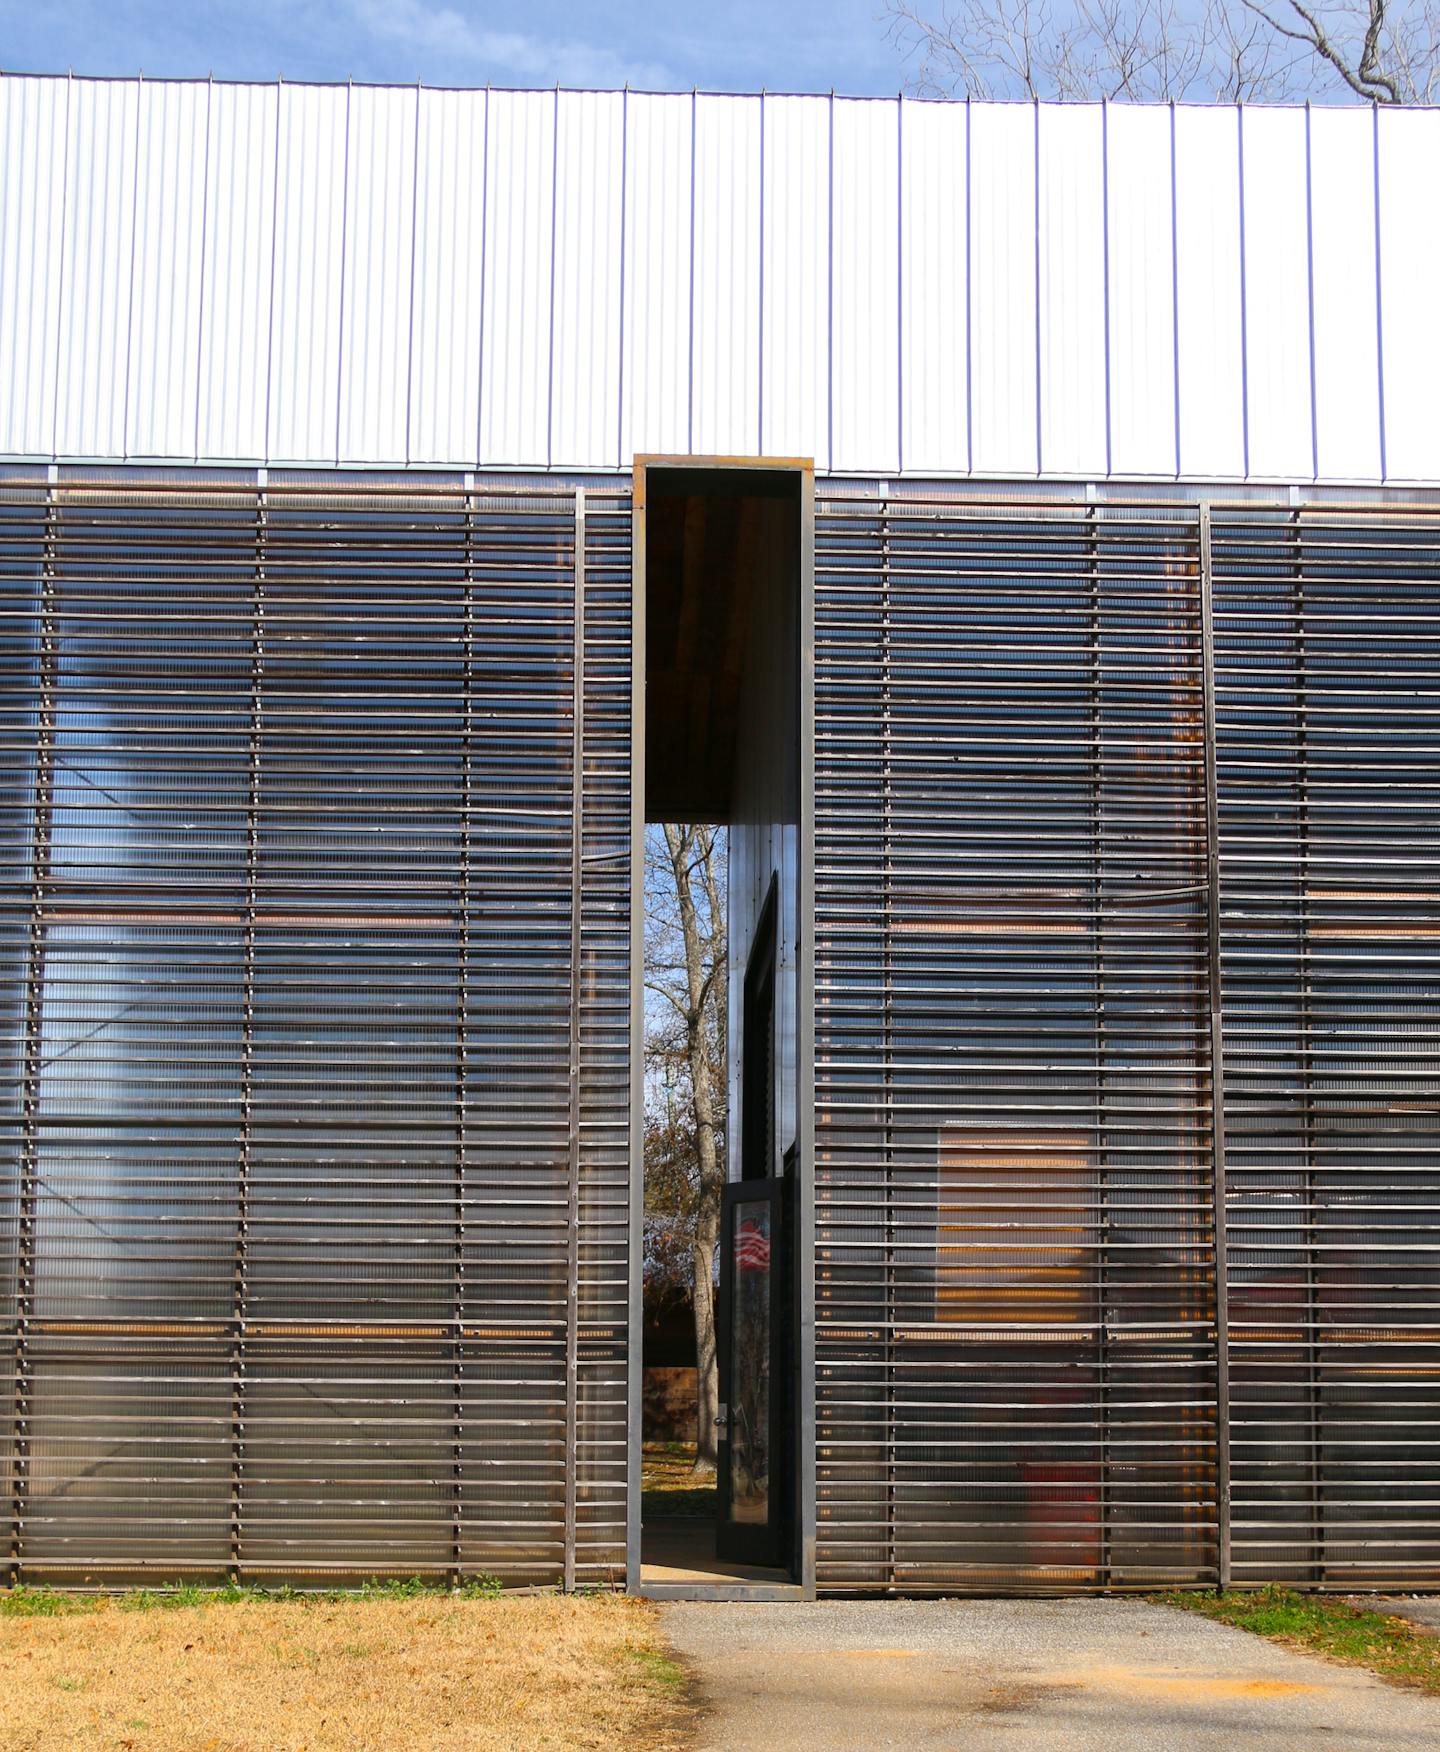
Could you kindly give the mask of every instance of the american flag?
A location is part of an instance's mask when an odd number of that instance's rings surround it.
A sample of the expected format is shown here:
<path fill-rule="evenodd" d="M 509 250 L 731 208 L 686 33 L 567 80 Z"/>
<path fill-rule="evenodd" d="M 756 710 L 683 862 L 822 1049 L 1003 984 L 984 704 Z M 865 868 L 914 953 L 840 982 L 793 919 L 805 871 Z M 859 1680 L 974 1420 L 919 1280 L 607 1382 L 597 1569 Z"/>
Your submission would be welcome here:
<path fill-rule="evenodd" d="M 757 1219 L 747 1219 L 741 1223 L 735 1238 L 735 1263 L 738 1270 L 752 1270 L 767 1269 L 770 1264 L 770 1240 L 767 1225 L 762 1225 Z"/>

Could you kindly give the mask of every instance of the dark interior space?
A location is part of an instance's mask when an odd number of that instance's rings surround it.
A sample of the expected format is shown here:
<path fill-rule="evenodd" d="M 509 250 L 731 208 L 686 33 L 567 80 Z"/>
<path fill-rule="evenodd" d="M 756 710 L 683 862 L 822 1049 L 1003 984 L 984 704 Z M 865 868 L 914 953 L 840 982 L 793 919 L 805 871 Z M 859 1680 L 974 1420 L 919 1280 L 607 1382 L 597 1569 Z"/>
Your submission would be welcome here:
<path fill-rule="evenodd" d="M 775 708 L 776 674 L 794 661 L 792 641 L 775 642 L 774 623 L 794 618 L 802 477 L 800 470 L 654 463 L 645 467 L 636 498 L 644 516 L 645 669 L 645 816 L 648 823 L 703 822 L 730 828 L 729 869 L 741 871 L 747 895 L 735 894 L 731 916 L 729 1126 L 749 1113 L 749 1147 L 728 1139 L 730 1176 L 764 1174 L 771 1155 L 759 1140 L 776 1129 L 774 922 L 768 964 L 761 954 L 749 982 L 733 957 L 747 958 L 759 917 L 748 895 L 750 869 L 765 863 L 764 888 L 771 891 L 775 836 L 762 823 L 774 809 L 767 784 L 757 784 L 756 769 L 788 767 L 796 726 Z M 784 1505 L 786 1555 L 761 1527 L 742 1527 L 739 1548 L 724 1522 L 750 1515 L 779 1518 L 754 1487 L 753 1454 L 769 1465 L 770 1436 L 747 1445 L 745 1487 L 730 1491 L 731 1438 L 722 1432 L 714 1488 L 692 1488 L 697 1357 L 691 1306 L 653 1308 L 647 1291 L 643 1344 L 642 1578 L 647 1589 L 788 1584 L 790 1513 Z M 773 1284 L 765 1254 L 764 1362 L 731 1342 L 728 1316 L 739 1305 L 734 1286 L 754 1287 L 754 1238 L 736 1260 L 734 1234 L 749 1234 L 727 1204 L 721 1230 L 718 1336 L 722 1406 L 765 1405 L 767 1418 L 788 1417 L 788 1386 L 740 1392 L 739 1374 L 759 1368 L 768 1380 L 789 1342 L 788 1285 L 777 1237 Z M 789 1491 L 788 1461 L 772 1483 L 776 1497 Z M 786 1446 L 777 1429 L 774 1453 Z"/>

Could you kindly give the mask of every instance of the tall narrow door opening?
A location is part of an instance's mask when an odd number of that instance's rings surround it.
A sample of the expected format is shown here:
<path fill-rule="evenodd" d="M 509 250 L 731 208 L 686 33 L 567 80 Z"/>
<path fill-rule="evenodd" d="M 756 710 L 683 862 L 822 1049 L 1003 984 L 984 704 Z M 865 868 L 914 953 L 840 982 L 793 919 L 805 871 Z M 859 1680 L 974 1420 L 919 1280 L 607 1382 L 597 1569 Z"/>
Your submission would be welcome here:
<path fill-rule="evenodd" d="M 632 1193 L 637 1244 L 631 1343 L 641 1362 L 632 1397 L 630 1587 L 658 1596 L 792 1597 L 806 1586 L 807 1529 L 805 1432 L 813 1426 L 806 1363 L 811 1056 L 801 991 L 811 983 L 800 926 L 809 893 L 808 772 L 805 744 L 812 474 L 808 464 L 712 464 L 699 459 L 644 459 L 636 464 L 636 747 L 644 794 L 636 832 L 647 858 L 636 874 L 637 939 L 646 945 L 634 992 Z"/>

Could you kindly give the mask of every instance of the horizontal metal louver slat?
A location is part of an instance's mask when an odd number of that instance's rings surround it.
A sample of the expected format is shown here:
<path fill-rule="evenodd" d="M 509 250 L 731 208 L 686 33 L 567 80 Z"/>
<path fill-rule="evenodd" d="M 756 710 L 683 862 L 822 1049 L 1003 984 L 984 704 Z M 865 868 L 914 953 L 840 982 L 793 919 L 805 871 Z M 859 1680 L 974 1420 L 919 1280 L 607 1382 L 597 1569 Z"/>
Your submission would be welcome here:
<path fill-rule="evenodd" d="M 577 495 L 569 489 L 333 477 L 228 482 L 205 476 L 11 485 L 0 508 L 0 740 L 6 749 L 0 806 L 0 1281 L 10 1366 L 7 1443 L 23 1573 L 500 1574 L 510 1581 L 561 1581 L 577 1512 L 567 1494 L 576 1444 L 590 1456 L 580 1492 L 588 1581 L 613 1580 L 624 1561 L 614 1482 L 624 1456 L 626 1230 L 615 1162 L 626 1155 L 628 1032 L 629 912 L 606 893 L 572 905 L 587 843 L 628 857 L 628 549 L 596 610 L 577 687 Z M 571 961 L 595 993 L 572 1078 Z M 577 775 L 576 693 L 603 764 Z M 573 1244 L 588 1262 L 595 1292 L 578 1303 L 569 1293 Z M 619 528 L 627 501 L 590 495 Z M 567 1390 L 567 1355 L 579 1354 L 583 1385 Z M 571 1199 L 573 1135 L 584 1199 Z"/>

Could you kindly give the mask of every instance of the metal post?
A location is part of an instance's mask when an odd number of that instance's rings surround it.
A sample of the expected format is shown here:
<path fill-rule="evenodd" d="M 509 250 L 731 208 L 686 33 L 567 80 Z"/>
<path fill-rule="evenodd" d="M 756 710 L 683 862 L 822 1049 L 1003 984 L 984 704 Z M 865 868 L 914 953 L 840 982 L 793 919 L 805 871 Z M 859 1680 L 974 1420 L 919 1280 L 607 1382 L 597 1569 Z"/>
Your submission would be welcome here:
<path fill-rule="evenodd" d="M 229 1527 L 229 1570 L 232 1581 L 241 1581 L 244 1563 L 243 1497 L 246 1429 L 246 1329 L 248 1305 L 249 1188 L 253 1146 L 254 1030 L 262 740 L 262 700 L 265 658 L 265 595 L 267 487 L 262 473 L 257 498 L 255 564 L 252 624 L 248 769 L 246 882 L 243 937 L 242 1037 L 239 1144 L 237 1166 L 237 1212 L 232 1294 L 231 1345 L 231 1457 Z"/>
<path fill-rule="evenodd" d="M 566 1331 L 564 1588 L 572 1592 L 576 1582 L 578 1411 L 578 1368 L 580 1175 L 580 1026 L 582 931 L 581 926 L 582 884 L 584 755 L 584 692 L 585 490 L 576 488 L 575 511 L 572 811 L 572 857 L 569 1053 L 570 1090 L 567 1207 L 567 1324 Z"/>
<path fill-rule="evenodd" d="M 47 915 L 53 821 L 58 647 L 55 607 L 58 534 L 57 490 L 53 478 L 47 490 L 40 597 L 38 714 L 30 870 L 31 887 L 23 1029 L 22 1124 L 17 1247 L 17 1321 L 14 1390 L 14 1470 L 8 1579 L 15 1586 L 22 1578 L 30 1476 L 31 1357 L 30 1338 L 35 1309 L 38 1197 L 40 1180 L 39 1115 L 43 1069 L 43 1025 Z"/>
<path fill-rule="evenodd" d="M 1231 1484 L 1228 1319 L 1228 1266 L 1226 1193 L 1223 1010 L 1221 951 L 1221 905 L 1217 759 L 1211 504 L 1207 500 L 1200 505 L 1200 568 L 1207 889 L 1207 931 L 1212 1115 L 1212 1169 L 1216 1375 L 1216 1454 L 1217 1576 L 1220 1587 L 1229 1587 L 1231 1579 Z"/>
<path fill-rule="evenodd" d="M 894 892 L 893 845 L 894 775 L 892 733 L 892 668 L 893 648 L 891 546 L 891 506 L 888 499 L 881 504 L 881 739 L 882 859 L 881 928 L 883 979 L 882 1006 L 882 1070 L 884 1145 L 882 1157 L 884 1178 L 884 1398 L 882 1418 L 886 1488 L 886 1537 L 885 1584 L 892 1589 L 898 1586 L 897 1517 L 898 1513 L 895 1313 L 897 1300 L 895 1213 L 894 964 Z"/>
<path fill-rule="evenodd" d="M 469 933 L 471 901 L 472 778 L 474 623 L 474 490 L 468 483 L 465 489 L 464 540 L 464 630 L 462 692 L 461 806 L 459 860 L 456 1076 L 456 1146 L 454 1192 L 452 1275 L 451 1586 L 459 1586 L 463 1576 L 464 1463 L 464 1352 L 466 1292 L 465 1221 L 468 1114 L 467 1089 L 468 1059 Z"/>

